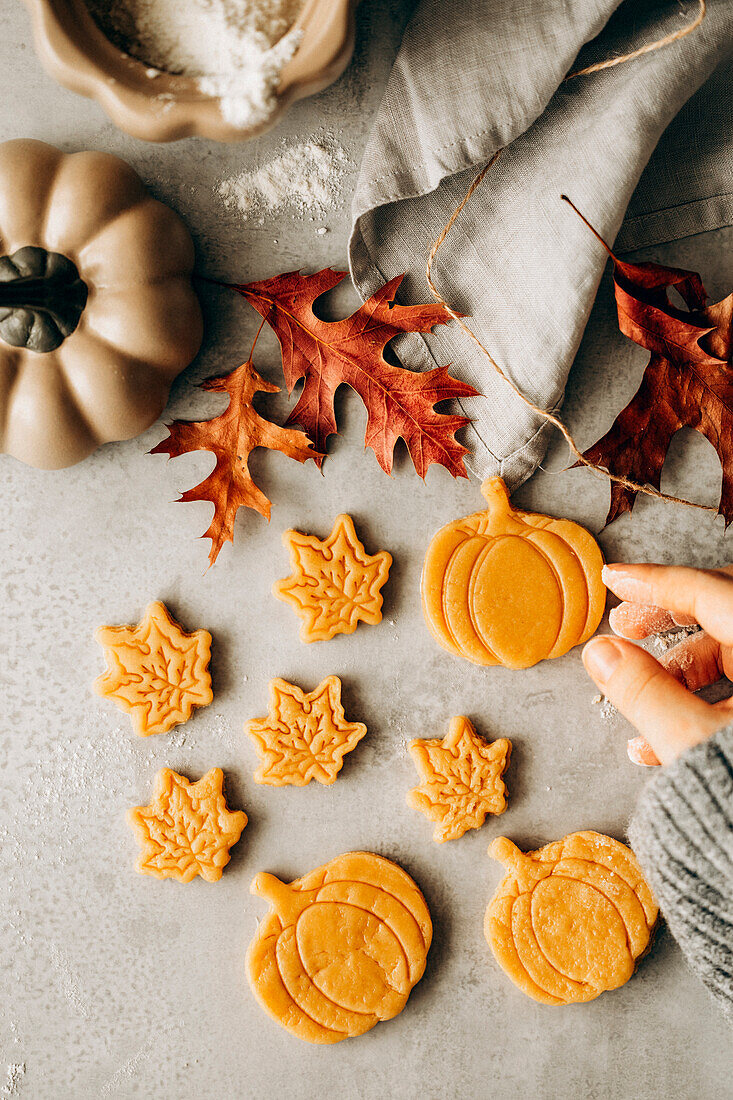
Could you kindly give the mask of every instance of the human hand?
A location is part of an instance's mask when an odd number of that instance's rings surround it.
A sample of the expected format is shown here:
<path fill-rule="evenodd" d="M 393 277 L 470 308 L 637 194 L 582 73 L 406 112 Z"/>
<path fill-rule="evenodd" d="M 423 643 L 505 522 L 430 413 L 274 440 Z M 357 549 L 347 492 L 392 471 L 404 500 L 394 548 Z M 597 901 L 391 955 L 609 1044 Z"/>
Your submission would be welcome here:
<path fill-rule="evenodd" d="M 655 765 L 669 763 L 691 746 L 705 740 L 733 719 L 733 698 L 711 705 L 692 693 L 724 676 L 733 679 L 733 565 L 716 571 L 651 564 L 617 564 L 603 566 L 603 579 L 608 588 L 624 601 L 610 612 L 610 626 L 618 637 L 602 636 L 590 640 L 583 649 L 583 661 L 589 674 L 608 699 L 637 727 L 640 735 L 628 741 L 628 756 L 636 764 Z M 697 624 L 703 629 L 687 637 L 658 659 L 625 639 L 642 639 L 666 629 Z"/>

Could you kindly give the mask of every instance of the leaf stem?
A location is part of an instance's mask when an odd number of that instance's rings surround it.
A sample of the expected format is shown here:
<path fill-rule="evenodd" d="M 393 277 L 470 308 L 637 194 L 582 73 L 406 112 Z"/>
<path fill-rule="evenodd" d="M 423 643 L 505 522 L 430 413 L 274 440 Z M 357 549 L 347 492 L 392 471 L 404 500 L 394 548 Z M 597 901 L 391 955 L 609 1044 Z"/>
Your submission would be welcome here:
<path fill-rule="evenodd" d="M 616 257 L 608 245 L 593 226 L 579 210 L 567 195 L 562 194 L 560 198 L 570 206 L 607 252 L 611 259 L 616 263 Z"/>
<path fill-rule="evenodd" d="M 255 347 L 265 323 L 265 319 L 263 316 L 259 327 L 252 343 L 249 355 L 249 361 L 252 362 Z"/>

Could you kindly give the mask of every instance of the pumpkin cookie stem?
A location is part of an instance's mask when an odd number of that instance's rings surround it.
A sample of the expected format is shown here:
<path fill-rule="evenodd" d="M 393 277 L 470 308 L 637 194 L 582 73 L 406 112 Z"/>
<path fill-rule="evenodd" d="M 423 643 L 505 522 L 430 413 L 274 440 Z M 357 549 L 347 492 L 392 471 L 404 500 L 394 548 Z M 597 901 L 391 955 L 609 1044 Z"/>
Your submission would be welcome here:
<path fill-rule="evenodd" d="M 260 872 L 255 876 L 250 886 L 250 893 L 263 898 L 270 902 L 280 920 L 286 924 L 294 924 L 303 908 L 308 905 L 311 899 L 300 892 L 292 889 L 291 885 L 284 883 L 275 876 L 266 872 Z"/>
<path fill-rule="evenodd" d="M 508 869 L 513 870 L 525 860 L 524 854 L 515 844 L 505 837 L 498 837 L 493 840 L 489 846 L 488 851 L 489 856 L 503 864 Z"/>
<path fill-rule="evenodd" d="M 510 499 L 509 492 L 502 478 L 498 477 L 492 477 L 483 481 L 481 485 L 481 492 L 487 502 L 492 513 L 501 514 L 510 514 L 513 510 L 510 504 Z"/>
<path fill-rule="evenodd" d="M 511 841 L 505 837 L 497 837 L 491 843 L 488 849 L 488 854 L 503 865 L 508 872 L 515 876 L 522 889 L 528 889 L 535 882 L 545 877 L 547 872 L 533 859 L 522 851 Z"/>

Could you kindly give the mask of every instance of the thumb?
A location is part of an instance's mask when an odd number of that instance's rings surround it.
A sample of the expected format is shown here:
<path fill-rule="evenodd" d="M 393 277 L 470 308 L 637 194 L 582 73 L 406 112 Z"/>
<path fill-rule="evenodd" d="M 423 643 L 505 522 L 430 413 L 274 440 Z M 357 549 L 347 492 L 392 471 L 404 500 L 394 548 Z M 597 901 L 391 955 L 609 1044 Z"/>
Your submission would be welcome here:
<path fill-rule="evenodd" d="M 600 636 L 589 642 L 583 650 L 583 660 L 587 671 L 606 696 L 637 729 L 649 744 L 662 764 L 670 763 L 687 748 L 704 740 L 722 726 L 720 713 L 685 688 L 649 653 L 628 641 L 608 636 Z"/>

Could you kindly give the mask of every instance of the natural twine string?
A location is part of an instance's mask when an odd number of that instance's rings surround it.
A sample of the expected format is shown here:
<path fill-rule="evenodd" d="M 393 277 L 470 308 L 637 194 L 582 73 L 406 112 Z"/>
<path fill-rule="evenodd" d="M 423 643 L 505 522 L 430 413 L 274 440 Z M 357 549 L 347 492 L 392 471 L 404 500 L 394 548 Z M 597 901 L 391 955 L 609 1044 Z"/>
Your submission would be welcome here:
<path fill-rule="evenodd" d="M 676 31 L 660 39 L 645 45 L 629 53 L 571 72 L 565 76 L 564 81 L 583 75 L 587 75 L 625 63 L 644 55 L 662 48 L 685 37 L 699 27 L 706 15 L 706 0 L 698 0 L 698 12 L 694 19 L 688 24 Z"/>
<path fill-rule="evenodd" d="M 562 435 L 570 451 L 579 464 L 592 470 L 634 492 L 640 492 L 656 499 L 714 513 L 718 509 L 664 493 L 649 485 L 636 482 L 622 475 L 615 474 L 586 458 L 578 447 L 571 433 L 555 414 L 539 406 L 529 399 L 496 361 L 487 348 L 438 291 L 432 277 L 433 264 L 438 251 L 471 197 L 501 153 L 499 148 L 475 176 L 468 189 L 441 232 L 431 247 L 426 264 L 426 280 L 433 296 L 444 308 L 488 360 L 493 368 L 527 407 L 537 415 L 555 427 Z M 570 73 L 563 79 L 566 81 L 578 76 L 591 74 L 635 59 L 645 54 L 658 50 L 688 35 L 700 25 L 706 14 L 706 0 L 698 0 L 698 13 L 694 20 L 683 28 L 655 42 L 646 45 L 630 53 Z"/>

